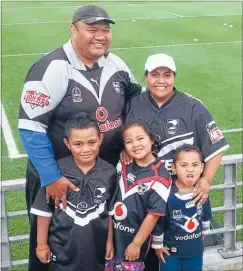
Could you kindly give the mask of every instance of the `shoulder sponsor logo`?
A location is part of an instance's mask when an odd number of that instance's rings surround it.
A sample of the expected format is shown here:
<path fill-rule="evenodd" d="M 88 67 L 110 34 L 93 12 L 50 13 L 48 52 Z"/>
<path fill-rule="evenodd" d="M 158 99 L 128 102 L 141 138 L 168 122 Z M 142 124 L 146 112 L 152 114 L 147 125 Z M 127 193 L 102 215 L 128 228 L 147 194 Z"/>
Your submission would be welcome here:
<path fill-rule="evenodd" d="M 105 197 L 105 196 L 107 189 L 104 187 L 97 185 L 94 192 L 94 202 L 98 204 L 102 203 L 103 201 L 104 203 Z"/>
<path fill-rule="evenodd" d="M 43 93 L 37 93 L 36 91 L 32 90 L 27 90 L 25 95 L 23 99 L 24 99 L 25 103 L 31 104 L 30 105 L 32 109 L 33 109 L 37 107 L 49 107 L 51 102 L 50 98 L 51 97 Z"/>
<path fill-rule="evenodd" d="M 168 134 L 174 135 L 178 129 L 179 127 L 179 119 L 167 119 L 166 127 L 168 132 Z"/>
<path fill-rule="evenodd" d="M 115 91 L 115 92 L 119 94 L 121 92 L 120 87 L 120 86 L 119 82 L 112 82 L 113 87 Z"/>
<path fill-rule="evenodd" d="M 82 211 L 84 211 L 88 208 L 88 204 L 85 202 L 80 202 L 79 204 L 78 202 L 77 208 Z"/>
<path fill-rule="evenodd" d="M 223 134 L 222 133 L 218 127 L 217 126 L 215 122 L 216 121 L 212 121 L 206 125 L 206 129 L 207 131 L 209 136 L 212 143 L 213 144 L 214 144 L 223 138 L 224 138 Z"/>
<path fill-rule="evenodd" d="M 173 219 L 178 220 L 180 220 L 182 217 L 182 210 L 173 210 L 173 216 L 172 214 Z"/>
<path fill-rule="evenodd" d="M 121 202 L 117 202 L 114 207 L 114 218 L 117 220 L 124 220 L 127 216 L 127 212 L 128 214 L 127 208 L 125 204 Z"/>
<path fill-rule="evenodd" d="M 81 91 L 77 86 L 74 86 L 72 89 L 72 100 L 74 103 L 78 103 L 83 101 Z"/>
<path fill-rule="evenodd" d="M 108 118 L 108 112 L 106 108 L 102 107 L 98 107 L 96 111 L 96 119 L 102 124 L 99 124 L 99 128 L 102 133 L 107 132 L 107 131 L 115 129 L 121 126 L 122 124 L 122 122 L 120 118 L 117 119 L 113 121 L 109 121 Z"/>
<path fill-rule="evenodd" d="M 185 206 L 187 209 L 194 207 L 195 205 L 194 201 L 190 201 L 186 203 Z"/>

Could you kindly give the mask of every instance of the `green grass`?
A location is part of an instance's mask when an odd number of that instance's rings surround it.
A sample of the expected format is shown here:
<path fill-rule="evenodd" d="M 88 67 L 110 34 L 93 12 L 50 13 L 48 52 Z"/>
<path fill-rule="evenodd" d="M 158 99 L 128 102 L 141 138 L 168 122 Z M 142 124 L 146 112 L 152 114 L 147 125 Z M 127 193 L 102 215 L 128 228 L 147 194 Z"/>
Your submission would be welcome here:
<path fill-rule="evenodd" d="M 117 20 L 116 25 L 112 26 L 113 38 L 112 49 L 125 48 L 112 51 L 122 58 L 128 65 L 139 82 L 144 85 L 143 69 L 146 58 L 151 54 L 161 52 L 170 54 L 175 58 L 177 67 L 176 86 L 180 91 L 189 93 L 200 99 L 208 108 L 221 128 L 222 129 L 242 128 L 242 43 L 228 43 L 216 44 L 216 42 L 242 41 L 242 21 L 241 16 L 235 16 L 242 14 L 242 3 L 230 2 L 223 3 L 217 2 L 200 3 L 187 2 L 145 2 L 128 4 L 119 2 L 103 3 L 113 19 L 125 19 Z M 84 2 L 20 2 L 2 2 L 2 102 L 16 142 L 19 152 L 24 153 L 17 128 L 19 102 L 25 77 L 29 67 L 45 53 L 59 47 L 69 39 L 69 26 L 73 11 Z M 15 159 L 9 159 L 6 144 L 2 135 L 2 180 L 24 178 L 27 158 Z M 15 211 L 25 209 L 24 191 L 12 191 L 7 193 L 6 198 L 7 211 Z M 27 234 L 29 229 L 27 217 L 9 218 L 9 230 L 11 235 Z M 225 134 L 231 148 L 225 152 L 226 155 L 242 153 L 242 132 Z M 10 245 L 13 259 L 20 259 L 27 258 L 28 250 L 28 242 L 20 242 Z M 224 195 L 223 191 L 213 191 L 210 196 L 213 207 L 223 205 Z M 221 167 L 215 177 L 214 184 L 223 183 L 223 171 Z M 214 215 L 219 225 L 223 226 L 223 213 L 219 212 Z M 242 204 L 242 187 L 238 187 L 237 202 Z M 242 210 L 237 210 L 237 224 L 242 224 Z M 239 164 L 237 174 L 238 180 L 242 180 L 242 165 Z M 7 57 L 3 55 L 28 54 L 41 53 L 37 55 Z M 137 19 L 134 23 L 131 19 L 149 17 L 155 20 Z M 237 234 L 237 240 L 242 240 L 242 233 L 240 230 Z M 181 18 L 171 13 L 186 16 L 199 16 Z M 233 24 L 232 29 L 223 25 L 224 23 Z M 147 48 L 132 48 L 130 47 L 162 46 Z M 14 270 L 26 270 L 26 267 L 19 267 Z M 172 18 L 156 19 L 156 17 L 174 17 Z M 198 42 L 193 42 L 194 38 L 198 38 Z M 37 22 L 53 22 L 47 24 Z M 16 23 L 30 23 L 17 25 Z M 37 24 L 29 24 L 33 21 Z"/>

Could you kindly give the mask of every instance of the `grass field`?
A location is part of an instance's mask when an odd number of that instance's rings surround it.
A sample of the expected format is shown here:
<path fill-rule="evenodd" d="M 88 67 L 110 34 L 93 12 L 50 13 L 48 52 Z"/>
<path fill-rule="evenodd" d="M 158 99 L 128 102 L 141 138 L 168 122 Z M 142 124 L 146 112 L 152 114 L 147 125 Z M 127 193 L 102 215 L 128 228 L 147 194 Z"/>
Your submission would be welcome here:
<path fill-rule="evenodd" d="M 183 2 L 108 2 L 104 3 L 98 2 L 106 8 L 112 18 L 116 21 L 116 25 L 112 26 L 113 36 L 112 51 L 125 60 L 139 82 L 144 85 L 143 73 L 144 63 L 149 54 L 161 52 L 170 54 L 175 58 L 178 71 L 176 85 L 179 90 L 189 93 L 202 100 L 213 115 L 221 129 L 225 131 L 225 135 L 231 147 L 225 154 L 242 154 L 242 3 L 238 2 L 207 2 L 203 3 Z M 25 76 L 30 66 L 44 54 L 65 43 L 69 38 L 69 27 L 73 11 L 85 2 L 2 2 L 2 104 L 6 117 L 2 114 L 3 131 L 2 136 L 2 180 L 24 178 L 26 161 L 18 133 L 17 126 L 18 106 Z M 7 193 L 7 211 L 20 210 L 25 207 L 23 191 Z M 10 235 L 28 234 L 28 223 L 26 218 L 15 218 L 10 221 Z M 12 259 L 22 259 L 27 257 L 27 242 L 12 244 Z M 223 205 L 223 192 L 216 192 L 211 195 L 213 206 Z M 222 170 L 220 170 L 215 179 L 215 183 L 222 183 Z M 242 209 L 237 216 L 238 224 L 242 224 Z M 238 202 L 242 202 L 242 190 L 241 187 L 238 191 Z M 217 221 L 222 224 L 222 214 L 217 214 Z M 241 165 L 238 171 L 239 179 L 241 179 L 242 171 Z M 238 234 L 238 239 L 242 239 L 242 235 Z"/>

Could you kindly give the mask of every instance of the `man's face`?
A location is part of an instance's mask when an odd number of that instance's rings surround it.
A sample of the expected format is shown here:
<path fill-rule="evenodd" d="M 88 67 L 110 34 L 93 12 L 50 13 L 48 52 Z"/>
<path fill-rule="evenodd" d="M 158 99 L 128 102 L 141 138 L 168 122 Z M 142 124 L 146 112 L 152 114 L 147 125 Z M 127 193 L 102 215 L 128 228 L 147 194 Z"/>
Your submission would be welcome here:
<path fill-rule="evenodd" d="M 87 59 L 96 60 L 105 54 L 106 51 L 108 50 L 111 43 L 112 34 L 111 33 L 111 29 L 109 24 L 104 22 L 95 24 L 86 24 L 80 21 L 79 21 L 71 25 L 71 31 L 72 41 L 75 49 L 82 57 Z"/>

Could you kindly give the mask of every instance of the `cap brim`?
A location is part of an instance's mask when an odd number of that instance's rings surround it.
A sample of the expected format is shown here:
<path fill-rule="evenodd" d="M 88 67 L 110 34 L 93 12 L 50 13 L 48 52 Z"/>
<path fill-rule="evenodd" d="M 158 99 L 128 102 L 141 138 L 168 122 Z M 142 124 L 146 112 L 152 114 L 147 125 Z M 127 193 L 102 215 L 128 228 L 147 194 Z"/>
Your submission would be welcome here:
<path fill-rule="evenodd" d="M 87 24 L 95 24 L 101 22 L 109 23 L 114 24 L 116 23 L 112 20 L 108 18 L 102 17 L 91 17 L 89 18 L 88 18 L 83 19 L 79 20 Z"/>

